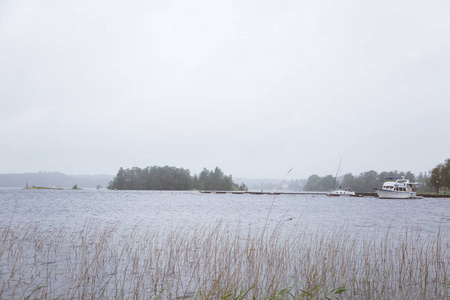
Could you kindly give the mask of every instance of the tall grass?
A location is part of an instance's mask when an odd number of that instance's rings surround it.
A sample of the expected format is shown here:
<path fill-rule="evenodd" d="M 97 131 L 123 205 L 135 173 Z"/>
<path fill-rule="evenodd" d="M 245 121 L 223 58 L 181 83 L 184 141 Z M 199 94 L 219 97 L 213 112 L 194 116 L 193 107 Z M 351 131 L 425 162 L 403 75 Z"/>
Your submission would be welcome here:
<path fill-rule="evenodd" d="M 326 233 L 318 231 L 312 234 L 297 227 L 295 232 L 284 233 L 281 226 L 271 231 L 261 243 L 263 233 L 256 230 L 245 230 L 220 223 L 213 226 L 196 226 L 194 230 L 177 227 L 161 231 L 137 226 L 125 231 L 120 224 L 100 228 L 88 223 L 78 232 L 63 227 L 49 232 L 33 224 L 0 229 L 0 299 L 235 299 L 364 299 L 449 299 L 449 265 L 450 257 L 448 235 L 440 231 L 432 236 L 423 234 L 420 228 L 407 228 L 400 234 L 374 232 L 369 236 L 358 236 L 341 227 Z"/>

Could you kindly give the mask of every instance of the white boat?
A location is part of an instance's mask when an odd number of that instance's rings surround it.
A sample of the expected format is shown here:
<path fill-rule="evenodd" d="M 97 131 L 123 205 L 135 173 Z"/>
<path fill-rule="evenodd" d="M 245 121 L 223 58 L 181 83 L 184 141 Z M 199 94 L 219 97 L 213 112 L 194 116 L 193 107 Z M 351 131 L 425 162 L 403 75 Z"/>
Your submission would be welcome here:
<path fill-rule="evenodd" d="M 382 187 L 376 190 L 379 198 L 386 199 L 422 199 L 422 197 L 416 195 L 416 187 L 418 183 L 414 183 L 409 181 L 410 180 L 403 178 L 391 177 L 387 178 Z"/>
<path fill-rule="evenodd" d="M 349 188 L 343 188 L 340 186 L 339 185 L 339 189 L 336 190 L 334 189 L 337 181 L 337 177 L 341 167 L 341 159 L 336 173 L 335 179 L 332 190 L 328 195 L 331 196 L 355 196 L 356 194 Z"/>
<path fill-rule="evenodd" d="M 335 190 L 334 190 L 328 195 L 335 196 L 355 196 L 356 194 L 349 188 L 345 188 L 339 187 L 339 189 Z"/>

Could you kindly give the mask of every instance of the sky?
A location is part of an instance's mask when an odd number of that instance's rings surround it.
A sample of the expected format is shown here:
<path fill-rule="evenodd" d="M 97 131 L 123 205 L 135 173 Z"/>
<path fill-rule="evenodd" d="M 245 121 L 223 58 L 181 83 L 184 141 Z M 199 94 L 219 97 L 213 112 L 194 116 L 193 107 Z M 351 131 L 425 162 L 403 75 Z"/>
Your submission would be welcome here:
<path fill-rule="evenodd" d="M 315 1 L 265 0 L 254 1 L 168 0 L 45 0 L 1 0 L 0 6 L 0 173 L 50 172 L 55 171 L 70 174 L 116 174 L 120 167 L 172 166 L 189 169 L 192 175 L 217 166 L 225 173 L 241 178 L 306 178 L 311 175 L 334 175 L 342 159 L 341 172 L 357 175 L 368 170 L 427 172 L 450 157 L 450 3 L 446 0 Z"/>

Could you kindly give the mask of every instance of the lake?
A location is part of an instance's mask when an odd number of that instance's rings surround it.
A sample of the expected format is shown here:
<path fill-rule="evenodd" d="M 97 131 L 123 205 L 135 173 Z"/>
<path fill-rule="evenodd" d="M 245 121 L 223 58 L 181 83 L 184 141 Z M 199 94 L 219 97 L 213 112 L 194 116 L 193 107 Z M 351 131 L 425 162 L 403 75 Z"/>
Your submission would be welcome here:
<path fill-rule="evenodd" d="M 219 221 L 232 225 L 238 225 L 244 228 L 262 228 L 266 223 L 272 227 L 281 224 L 287 228 L 298 227 L 325 230 L 341 226 L 347 227 L 350 232 L 358 233 L 371 232 L 372 230 L 398 232 L 407 227 L 420 227 L 424 232 L 435 233 L 439 227 L 449 228 L 450 224 L 450 199 L 438 198 L 429 198 L 410 200 L 393 200 L 370 197 L 330 197 L 323 195 L 280 195 L 224 194 L 205 194 L 197 192 L 145 191 L 73 190 L 27 190 L 2 188 L 0 192 L 0 228 L 10 224 L 37 223 L 46 228 L 53 228 L 63 226 L 76 227 L 83 226 L 87 221 L 100 225 L 110 224 L 120 222 L 129 227 L 137 225 L 152 227 L 195 226 L 199 224 L 213 224 Z"/>
<path fill-rule="evenodd" d="M 317 292 L 322 297 L 345 285 L 350 290 L 339 295 L 340 299 L 373 299 L 377 298 L 418 299 L 444 299 L 448 298 L 450 241 L 450 199 L 430 198 L 407 200 L 392 200 L 369 197 L 330 197 L 323 195 L 272 195 L 200 193 L 193 191 L 115 191 L 90 189 L 84 190 L 30 190 L 3 188 L 0 192 L 0 300 L 21 298 L 42 299 L 64 298 L 83 299 L 100 296 L 117 299 L 146 299 L 150 298 L 175 299 L 211 299 L 232 294 L 238 299 L 245 290 L 249 297 L 261 299 L 287 291 L 301 298 L 305 290 Z"/>

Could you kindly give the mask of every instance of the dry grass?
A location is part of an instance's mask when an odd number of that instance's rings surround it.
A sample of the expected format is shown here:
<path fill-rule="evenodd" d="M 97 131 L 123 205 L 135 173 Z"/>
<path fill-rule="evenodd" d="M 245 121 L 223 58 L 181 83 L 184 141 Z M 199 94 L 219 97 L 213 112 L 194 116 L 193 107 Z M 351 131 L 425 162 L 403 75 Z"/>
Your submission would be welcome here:
<path fill-rule="evenodd" d="M 261 232 L 230 227 L 220 223 L 212 227 L 198 226 L 193 230 L 174 228 L 161 231 L 137 227 L 131 230 L 122 230 L 119 225 L 102 228 L 87 224 L 79 231 L 62 228 L 48 232 L 35 225 L 26 225 L 13 228 L 5 228 L 0 231 L 0 299 L 221 299 L 333 299 L 337 297 L 341 299 L 449 299 L 449 251 L 448 236 L 441 232 L 431 236 L 423 234 L 420 229 L 406 229 L 398 236 L 388 233 L 360 236 L 348 233 L 344 227 L 331 232 L 311 234 L 296 228 L 295 234 L 282 232 L 281 227 L 269 232 Z"/>

